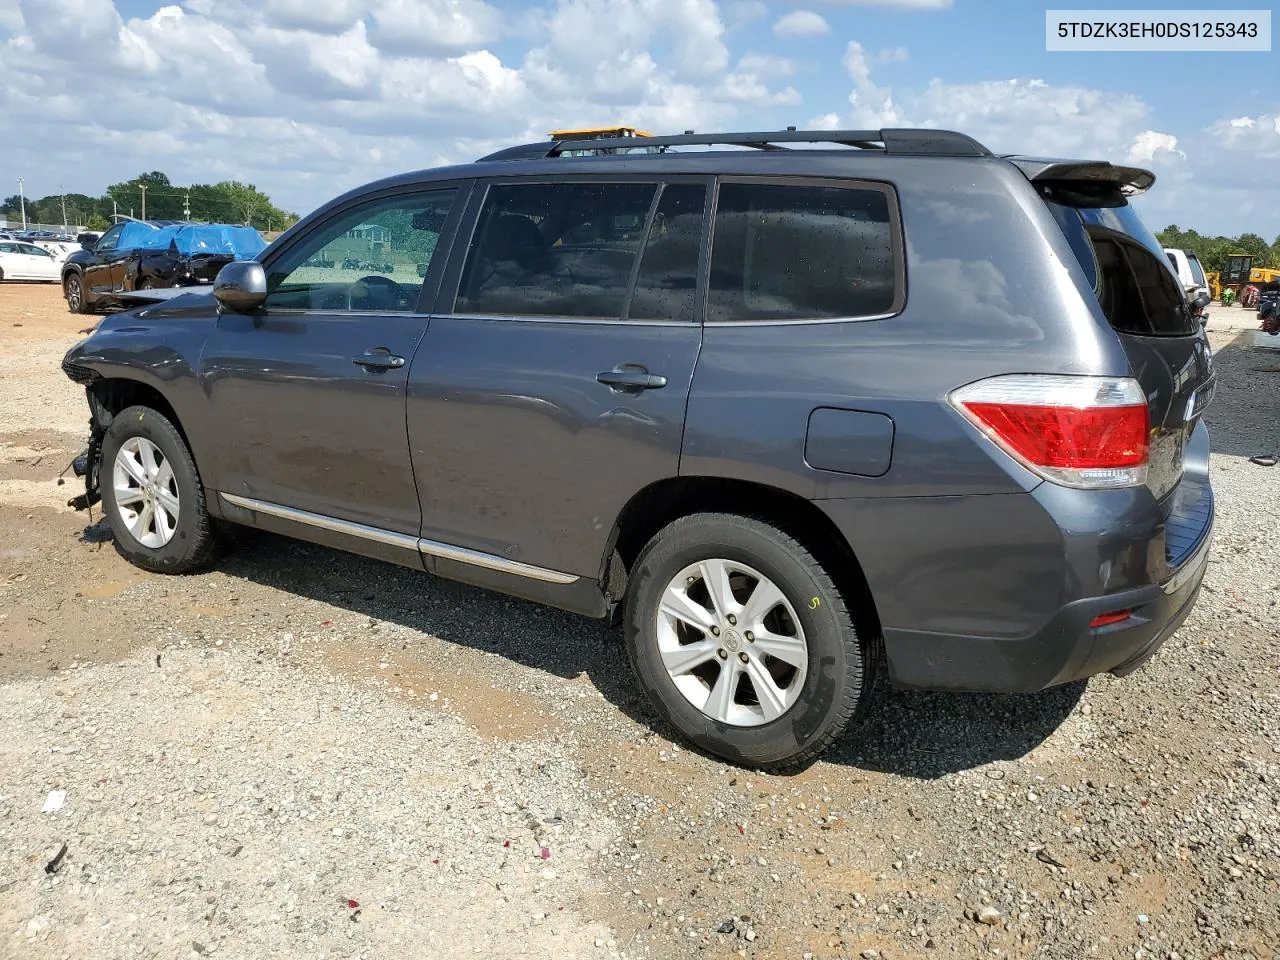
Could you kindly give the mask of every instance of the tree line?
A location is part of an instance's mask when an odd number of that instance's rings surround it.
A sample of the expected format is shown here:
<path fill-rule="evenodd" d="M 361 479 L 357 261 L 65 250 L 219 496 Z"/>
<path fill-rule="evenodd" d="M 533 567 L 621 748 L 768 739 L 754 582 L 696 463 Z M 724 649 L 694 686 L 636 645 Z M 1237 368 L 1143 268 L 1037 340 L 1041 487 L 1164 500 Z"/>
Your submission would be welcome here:
<path fill-rule="evenodd" d="M 1254 256 L 1254 266 L 1280 268 L 1280 235 L 1269 245 L 1259 234 L 1245 233 L 1233 238 L 1221 236 L 1203 236 L 1193 229 L 1183 231 L 1176 225 L 1170 225 L 1157 233 L 1157 239 L 1165 248 L 1176 248 L 1194 252 L 1207 272 L 1221 271 L 1225 268 L 1227 259 L 1232 254 L 1248 254 Z"/>
<path fill-rule="evenodd" d="M 91 230 L 106 230 L 114 213 L 142 218 L 144 186 L 146 218 L 156 220 L 189 220 L 250 225 L 262 231 L 281 231 L 299 218 L 297 214 L 284 211 L 253 185 L 233 181 L 185 186 L 175 185 L 162 171 L 151 171 L 132 179 L 110 185 L 100 197 L 78 193 L 56 194 L 37 198 L 25 198 L 26 220 L 32 223 L 82 225 Z M 21 221 L 21 197 L 15 194 L 0 201 L 0 214 L 9 221 Z"/>

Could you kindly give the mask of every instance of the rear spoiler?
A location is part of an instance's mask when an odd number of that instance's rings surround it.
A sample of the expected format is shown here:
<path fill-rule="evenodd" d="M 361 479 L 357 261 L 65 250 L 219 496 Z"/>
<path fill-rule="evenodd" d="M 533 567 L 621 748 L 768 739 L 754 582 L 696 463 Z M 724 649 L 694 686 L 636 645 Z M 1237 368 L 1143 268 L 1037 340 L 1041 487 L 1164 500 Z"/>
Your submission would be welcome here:
<path fill-rule="evenodd" d="M 1086 185 L 1098 188 L 1112 187 L 1127 197 L 1144 193 L 1156 182 L 1155 174 L 1143 168 L 1112 164 L 1106 161 L 1076 161 L 1050 160 L 1010 156 L 1004 158 L 1020 169 L 1032 183 Z"/>

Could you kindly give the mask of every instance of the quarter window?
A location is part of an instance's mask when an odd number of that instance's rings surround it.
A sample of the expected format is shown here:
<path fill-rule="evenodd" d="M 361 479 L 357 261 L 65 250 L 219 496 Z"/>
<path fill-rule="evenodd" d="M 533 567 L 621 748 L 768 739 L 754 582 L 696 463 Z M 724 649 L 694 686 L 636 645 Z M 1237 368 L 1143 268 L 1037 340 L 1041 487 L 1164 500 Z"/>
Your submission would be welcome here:
<path fill-rule="evenodd" d="M 423 282 L 434 257 L 439 238 L 456 194 L 456 188 L 444 188 L 385 198 L 351 208 L 331 219 L 267 268 L 267 308 L 338 311 L 415 312 Z"/>
<path fill-rule="evenodd" d="M 485 199 L 467 255 L 454 310 L 459 314 L 615 319 L 623 317 L 631 278 L 658 185 L 639 183 L 529 183 L 491 186 Z"/>
<path fill-rule="evenodd" d="M 1195 331 L 1196 326 L 1187 308 L 1185 298 L 1173 276 L 1147 248 L 1103 228 L 1090 227 L 1089 232 L 1099 268 L 1098 300 L 1113 329 L 1123 333 L 1146 335 L 1186 335 Z"/>
<path fill-rule="evenodd" d="M 897 298 L 897 275 L 889 193 L 882 189 L 835 186 L 744 183 L 729 182 L 720 187 L 714 227 L 707 321 L 712 322 L 783 320 L 873 316 L 892 312 Z"/>

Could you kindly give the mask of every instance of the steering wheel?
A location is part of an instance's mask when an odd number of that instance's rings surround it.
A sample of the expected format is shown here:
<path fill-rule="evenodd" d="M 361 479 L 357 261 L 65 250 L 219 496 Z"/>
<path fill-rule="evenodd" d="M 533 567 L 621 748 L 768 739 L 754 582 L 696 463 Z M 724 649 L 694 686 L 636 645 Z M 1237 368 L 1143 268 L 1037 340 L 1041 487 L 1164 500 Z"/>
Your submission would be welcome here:
<path fill-rule="evenodd" d="M 368 308 L 358 308 L 353 305 L 353 294 L 357 285 L 362 284 L 367 286 L 374 284 L 389 288 L 394 291 L 396 303 L 404 296 L 404 290 L 401 285 L 391 278 L 379 275 L 366 275 L 348 285 L 346 292 L 346 310 L 366 309 Z"/>

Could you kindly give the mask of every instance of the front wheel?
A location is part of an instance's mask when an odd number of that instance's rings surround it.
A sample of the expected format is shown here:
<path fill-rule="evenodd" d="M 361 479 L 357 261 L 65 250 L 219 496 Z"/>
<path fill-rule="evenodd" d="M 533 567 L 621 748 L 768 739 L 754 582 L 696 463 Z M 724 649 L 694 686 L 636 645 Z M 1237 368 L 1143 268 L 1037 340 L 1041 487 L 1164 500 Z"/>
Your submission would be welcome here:
<path fill-rule="evenodd" d="M 133 564 L 150 572 L 179 574 L 197 570 L 212 559 L 215 546 L 214 533 L 205 503 L 204 490 L 187 445 L 173 424 L 156 410 L 142 406 L 130 406 L 114 416 L 103 441 L 100 474 L 104 507 L 118 551 Z"/>
<path fill-rule="evenodd" d="M 85 297 L 83 281 L 79 274 L 73 273 L 67 276 L 63 282 L 64 292 L 70 311 L 79 314 L 83 314 L 91 312 Z"/>
<path fill-rule="evenodd" d="M 727 514 L 698 514 L 676 521 L 658 533 L 637 559 L 628 594 L 625 630 L 628 653 L 638 679 L 662 715 L 684 736 L 707 752 L 745 766 L 776 771 L 799 768 L 817 757 L 844 731 L 866 699 L 874 676 L 873 646 L 857 634 L 846 600 L 808 548 L 787 534 L 762 520 Z"/>

